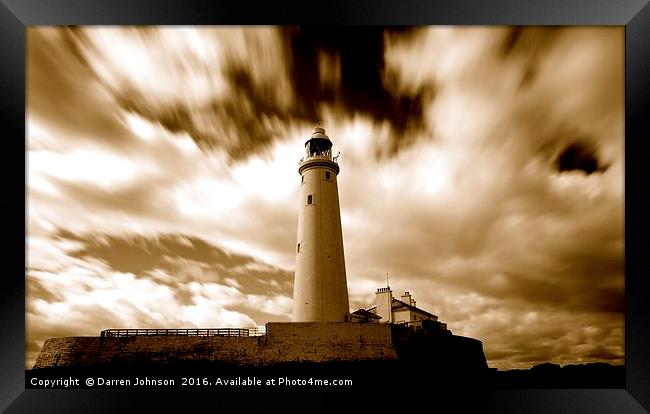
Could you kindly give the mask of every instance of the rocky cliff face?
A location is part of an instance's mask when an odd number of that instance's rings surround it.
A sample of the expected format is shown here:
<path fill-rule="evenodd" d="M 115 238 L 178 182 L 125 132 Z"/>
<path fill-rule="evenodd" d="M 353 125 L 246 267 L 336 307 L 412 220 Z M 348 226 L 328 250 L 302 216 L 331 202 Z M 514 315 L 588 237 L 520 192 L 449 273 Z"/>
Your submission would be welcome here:
<path fill-rule="evenodd" d="M 400 360 L 406 364 L 426 367 L 440 371 L 460 371 L 488 369 L 487 363 L 481 341 L 471 338 L 454 335 L 448 330 L 425 330 L 413 332 L 399 325 L 393 325 L 392 330 L 393 341 Z"/>

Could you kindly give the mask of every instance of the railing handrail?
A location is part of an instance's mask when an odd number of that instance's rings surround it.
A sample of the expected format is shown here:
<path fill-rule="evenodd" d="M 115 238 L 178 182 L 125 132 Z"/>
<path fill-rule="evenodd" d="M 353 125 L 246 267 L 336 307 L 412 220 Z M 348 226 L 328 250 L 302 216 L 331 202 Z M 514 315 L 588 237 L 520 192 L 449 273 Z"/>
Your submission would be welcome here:
<path fill-rule="evenodd" d="M 183 328 L 179 329 L 175 328 L 137 328 L 109 329 L 101 331 L 100 337 L 117 337 L 140 336 L 236 336 L 240 337 L 261 336 L 266 334 L 264 327 L 252 327 L 248 328 Z"/>
<path fill-rule="evenodd" d="M 313 155 L 306 156 L 300 159 L 299 162 L 300 163 L 313 159 L 325 159 L 331 161 L 338 164 L 338 158 L 340 154 L 340 152 L 336 156 L 332 156 L 332 154 L 331 150 L 327 150 L 322 152 L 311 154 Z"/>

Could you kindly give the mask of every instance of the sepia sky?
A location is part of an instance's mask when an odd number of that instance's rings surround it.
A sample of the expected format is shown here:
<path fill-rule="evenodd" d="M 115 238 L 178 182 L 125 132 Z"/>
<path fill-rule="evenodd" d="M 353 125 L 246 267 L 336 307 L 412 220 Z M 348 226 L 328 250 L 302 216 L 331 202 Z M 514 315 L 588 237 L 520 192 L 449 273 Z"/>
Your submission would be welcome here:
<path fill-rule="evenodd" d="M 501 369 L 526 368 L 539 363 L 624 362 L 623 114 L 624 32 L 622 27 L 437 27 L 407 28 L 353 27 L 178 27 L 172 28 L 98 27 L 32 27 L 27 30 L 27 325 L 26 366 L 30 369 L 46 337 L 94 335 L 107 328 L 243 327 L 290 320 L 298 207 L 298 163 L 315 122 L 321 121 L 340 156 L 339 188 L 348 286 L 352 311 L 373 305 L 375 289 L 385 286 L 388 271 L 395 297 L 410 290 L 419 307 L 438 315 L 453 333 L 481 339 L 490 366 Z"/>

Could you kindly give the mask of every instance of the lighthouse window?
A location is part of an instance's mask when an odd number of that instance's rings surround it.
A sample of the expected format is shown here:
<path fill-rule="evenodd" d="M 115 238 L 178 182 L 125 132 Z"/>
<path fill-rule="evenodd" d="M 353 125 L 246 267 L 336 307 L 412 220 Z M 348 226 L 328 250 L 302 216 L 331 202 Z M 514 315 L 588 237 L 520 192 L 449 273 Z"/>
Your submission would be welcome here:
<path fill-rule="evenodd" d="M 325 178 L 329 180 L 331 178 L 330 176 L 330 172 L 325 172 Z"/>
<path fill-rule="evenodd" d="M 313 200 L 313 196 L 312 195 L 308 195 L 307 198 L 307 204 L 310 205 L 311 205 Z"/>
<path fill-rule="evenodd" d="M 305 184 L 304 183 L 305 181 L 305 177 L 303 174 L 301 177 L 301 183 Z"/>
<path fill-rule="evenodd" d="M 297 253 L 300 253 L 300 243 L 298 243 L 297 246 Z"/>

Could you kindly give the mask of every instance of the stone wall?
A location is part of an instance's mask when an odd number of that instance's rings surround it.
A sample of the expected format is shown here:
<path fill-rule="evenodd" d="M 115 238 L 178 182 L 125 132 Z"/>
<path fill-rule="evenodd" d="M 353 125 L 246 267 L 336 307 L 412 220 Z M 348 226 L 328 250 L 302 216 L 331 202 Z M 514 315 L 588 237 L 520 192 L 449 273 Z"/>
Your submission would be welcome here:
<path fill-rule="evenodd" d="M 208 337 L 178 336 L 136 336 L 119 338 L 83 337 L 71 337 L 53 338 L 46 340 L 33 368 L 55 367 L 84 367 L 115 364 L 127 364 L 147 362 L 165 365 L 180 362 L 219 362 L 245 366 L 255 366 L 286 362 L 305 362 L 384 360 L 397 360 L 398 356 L 392 341 L 390 325 L 383 324 L 338 323 L 267 323 L 267 336 L 255 337 L 232 337 L 212 336 Z"/>

